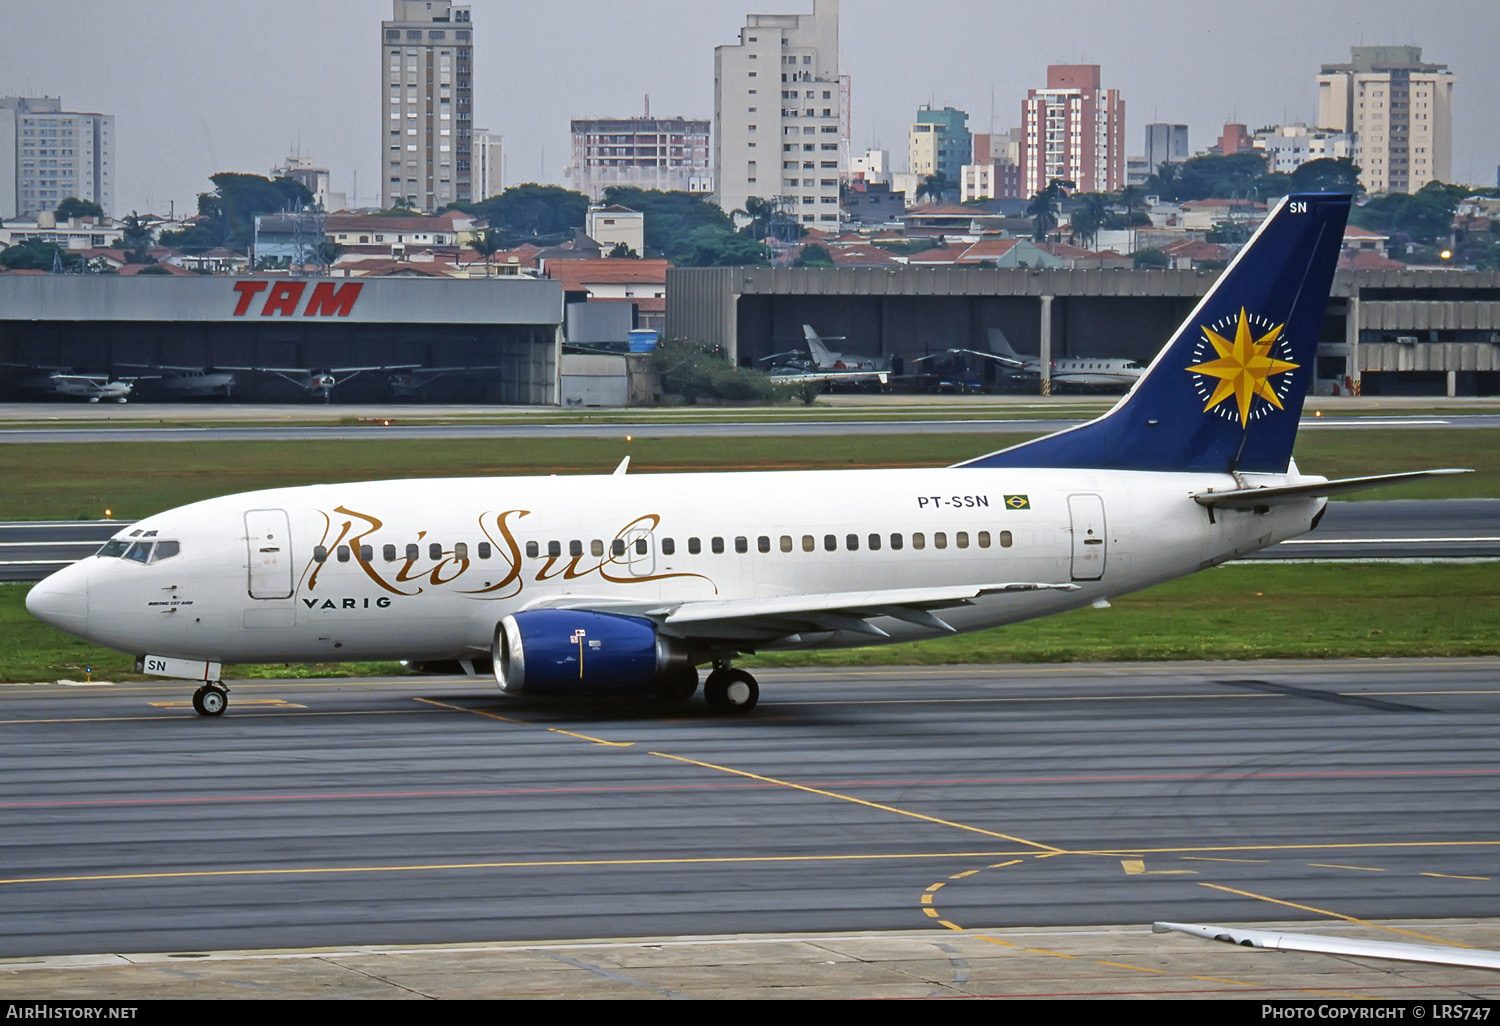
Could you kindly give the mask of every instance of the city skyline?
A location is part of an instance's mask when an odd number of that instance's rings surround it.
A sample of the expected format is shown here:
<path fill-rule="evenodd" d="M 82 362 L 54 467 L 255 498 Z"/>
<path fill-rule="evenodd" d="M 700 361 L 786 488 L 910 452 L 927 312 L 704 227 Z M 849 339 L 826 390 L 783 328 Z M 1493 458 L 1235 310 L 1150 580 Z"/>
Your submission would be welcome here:
<path fill-rule="evenodd" d="M 944 0 L 917 8 L 891 0 L 841 0 L 840 69 L 852 76 L 852 154 L 877 146 L 904 156 L 907 129 L 920 103 L 966 109 L 972 132 L 1004 131 L 1017 125 L 1026 90 L 1044 81 L 1048 63 L 1095 63 L 1127 102 L 1126 153 L 1141 154 L 1147 122 L 1188 123 L 1193 152 L 1210 146 L 1227 120 L 1259 125 L 1316 120 L 1319 66 L 1347 60 L 1351 45 L 1413 45 L 1457 74 L 1452 178 L 1469 184 L 1493 186 L 1500 157 L 1500 72 L 1487 51 L 1500 32 L 1500 6 L 1484 0 L 1460 0 L 1431 9 L 1393 0 L 1335 1 L 1307 11 L 1291 0 L 1187 4 L 1158 0 L 1113 4 L 1063 0 L 1045 7 Z M 294 150 L 332 171 L 332 188 L 365 205 L 379 199 L 381 71 L 376 58 L 381 21 L 390 17 L 390 0 L 247 0 L 232 7 L 173 0 L 130 6 L 99 0 L 5 0 L 0 37 L 0 95 L 59 96 L 65 108 L 117 117 L 117 210 L 185 213 L 216 171 L 266 173 Z M 654 116 L 712 117 L 714 47 L 735 42 L 748 14 L 810 14 L 812 0 L 653 0 L 629 9 L 583 0 L 559 0 L 542 8 L 492 0 L 470 0 L 476 31 L 475 122 L 506 138 L 505 182 L 565 183 L 572 118 L 640 115 L 648 93 Z"/>

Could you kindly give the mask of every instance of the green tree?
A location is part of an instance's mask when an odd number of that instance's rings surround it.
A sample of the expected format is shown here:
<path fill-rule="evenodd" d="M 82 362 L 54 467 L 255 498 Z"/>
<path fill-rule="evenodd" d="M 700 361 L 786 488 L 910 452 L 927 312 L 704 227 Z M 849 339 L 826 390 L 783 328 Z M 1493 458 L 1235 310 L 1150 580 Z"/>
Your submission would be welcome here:
<path fill-rule="evenodd" d="M 149 263 L 146 252 L 154 243 L 153 231 L 147 221 L 133 210 L 122 222 L 124 228 L 122 245 L 125 250 L 127 263 Z"/>
<path fill-rule="evenodd" d="M 1108 196 L 1100 193 L 1089 193 L 1075 197 L 1077 205 L 1070 216 L 1070 222 L 1075 234 L 1085 248 L 1094 249 L 1099 231 L 1108 218 Z"/>
<path fill-rule="evenodd" d="M 1360 167 L 1348 158 L 1322 158 L 1302 164 L 1291 173 L 1291 192 L 1313 192 L 1346 193 L 1358 196 L 1365 192 L 1359 182 Z"/>
<path fill-rule="evenodd" d="M 639 255 L 623 241 L 614 244 L 607 254 L 607 257 L 614 259 L 632 259 L 639 258 Z"/>
<path fill-rule="evenodd" d="M 1192 158 L 1180 164 L 1164 163 L 1147 185 L 1165 199 L 1178 202 L 1197 199 L 1249 197 L 1253 195 L 1254 184 L 1266 171 L 1266 155 L 1260 151 L 1250 150 L 1228 155 L 1206 155 Z"/>
<path fill-rule="evenodd" d="M 1033 238 L 1037 241 L 1045 241 L 1048 235 L 1058 224 L 1062 201 L 1067 198 L 1069 191 L 1077 187 L 1071 180 L 1051 179 L 1045 188 L 1033 195 L 1024 215 L 1033 220 L 1034 226 Z"/>
<path fill-rule="evenodd" d="M 202 252 L 220 245 L 245 254 L 253 238 L 255 215 L 302 210 L 312 206 L 313 196 L 303 185 L 288 178 L 273 179 L 244 173 L 221 172 L 209 177 L 215 188 L 214 193 L 201 193 L 198 198 L 198 224 L 181 232 L 163 233 L 160 240 L 163 245 L 189 252 Z"/>
<path fill-rule="evenodd" d="M 1350 221 L 1355 225 L 1390 236 L 1397 245 L 1392 247 L 1392 257 L 1399 257 L 1407 245 L 1434 246 L 1451 236 L 1454 213 L 1457 203 L 1471 191 L 1463 187 L 1433 181 L 1414 194 L 1393 193 L 1375 197 L 1351 210 Z"/>
<path fill-rule="evenodd" d="M 1167 269 L 1170 265 L 1170 260 L 1165 253 L 1158 249 L 1139 250 L 1132 254 L 1133 267 L 1137 269 Z"/>
<path fill-rule="evenodd" d="M 491 259 L 495 253 L 505 248 L 503 237 L 499 231 L 488 228 L 476 234 L 469 243 L 469 247 L 484 258 L 486 266 L 486 277 L 490 276 L 491 268 Z"/>
<path fill-rule="evenodd" d="M 958 192 L 958 183 L 951 181 L 944 172 L 938 172 L 925 177 L 917 187 L 914 198 L 915 202 L 921 202 L 924 197 L 933 203 L 940 203 L 948 193 Z"/>
<path fill-rule="evenodd" d="M 524 240 L 561 239 L 584 227 L 589 200 L 586 195 L 556 186 L 527 183 L 507 189 L 500 194 L 478 203 L 459 203 L 449 205 L 486 220 L 491 228 L 500 231 L 507 244 L 514 244 Z"/>
<path fill-rule="evenodd" d="M 734 233 L 734 220 L 717 206 L 700 195 L 678 191 L 644 190 L 632 187 L 612 187 L 605 191 L 605 204 L 617 204 L 643 213 L 646 255 L 661 255 L 676 263 L 685 263 L 692 236 L 701 229 L 711 228 L 721 232 Z M 747 201 L 745 213 L 752 218 L 752 223 L 743 233 L 749 242 L 758 242 L 766 233 L 757 231 L 757 226 L 766 230 L 775 207 L 768 201 L 752 198 Z"/>
<path fill-rule="evenodd" d="M 686 266 L 764 266 L 769 264 L 770 253 L 766 246 L 742 234 L 716 226 L 696 228 L 687 238 L 679 251 L 670 256 L 674 263 Z"/>
<path fill-rule="evenodd" d="M 76 197 L 68 197 L 63 200 L 56 209 L 55 216 L 60 223 L 75 218 L 88 217 L 103 218 L 104 212 L 101 206 L 94 202 L 80 199 Z"/>
<path fill-rule="evenodd" d="M 792 265 L 794 267 L 821 268 L 834 268 L 835 263 L 829 250 L 820 244 L 810 243 L 802 248 Z"/>
<path fill-rule="evenodd" d="M 7 270 L 34 270 L 51 271 L 59 259 L 63 257 L 63 252 L 56 244 L 35 239 L 28 239 L 0 250 L 0 268 Z"/>
<path fill-rule="evenodd" d="M 746 201 L 744 213 L 751 221 L 743 230 L 756 240 L 763 239 L 770 233 L 772 220 L 776 213 L 776 206 L 772 201 L 759 197 L 749 197 Z"/>

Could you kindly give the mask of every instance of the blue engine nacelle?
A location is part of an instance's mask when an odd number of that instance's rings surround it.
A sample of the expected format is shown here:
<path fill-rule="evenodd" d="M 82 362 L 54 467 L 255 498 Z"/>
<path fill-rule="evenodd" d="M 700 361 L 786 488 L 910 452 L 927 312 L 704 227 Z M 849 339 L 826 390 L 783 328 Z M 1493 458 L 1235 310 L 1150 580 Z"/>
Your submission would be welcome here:
<path fill-rule="evenodd" d="M 505 616 L 496 627 L 492 648 L 495 679 L 507 693 L 546 694 L 601 692 L 622 694 L 647 692 L 669 675 L 691 669 L 685 651 L 672 639 L 660 637 L 653 622 L 641 617 L 578 610 L 540 609 Z"/>

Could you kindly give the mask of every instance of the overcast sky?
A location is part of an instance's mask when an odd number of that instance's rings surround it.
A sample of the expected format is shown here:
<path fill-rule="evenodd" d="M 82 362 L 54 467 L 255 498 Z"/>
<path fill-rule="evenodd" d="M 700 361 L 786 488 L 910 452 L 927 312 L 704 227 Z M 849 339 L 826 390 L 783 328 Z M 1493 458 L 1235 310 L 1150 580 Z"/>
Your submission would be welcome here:
<path fill-rule="evenodd" d="M 920 102 L 966 109 L 974 132 L 1014 127 L 1027 88 L 1043 86 L 1048 63 L 1098 63 L 1106 86 L 1119 89 L 1127 106 L 1127 150 L 1139 154 L 1147 121 L 1187 122 L 1194 151 L 1212 144 L 1225 120 L 1257 125 L 1315 119 L 1318 65 L 1349 60 L 1350 45 L 1410 44 L 1457 74 L 1453 178 L 1493 186 L 1500 157 L 1500 0 L 924 0 L 841 0 L 841 69 L 852 76 L 853 151 L 880 145 L 904 168 L 907 126 Z M 377 198 L 383 107 L 379 22 L 392 16 L 390 0 L 0 0 L 0 95 L 61 95 L 65 109 L 115 114 L 118 143 L 116 212 L 190 210 L 219 170 L 264 173 L 295 149 L 332 170 L 333 188 L 369 204 Z M 813 0 L 545 0 L 473 0 L 476 124 L 506 136 L 506 184 L 529 181 L 560 183 L 569 155 L 569 119 L 641 114 L 648 93 L 653 115 L 713 116 L 713 46 L 735 43 L 747 13 L 807 13 Z"/>

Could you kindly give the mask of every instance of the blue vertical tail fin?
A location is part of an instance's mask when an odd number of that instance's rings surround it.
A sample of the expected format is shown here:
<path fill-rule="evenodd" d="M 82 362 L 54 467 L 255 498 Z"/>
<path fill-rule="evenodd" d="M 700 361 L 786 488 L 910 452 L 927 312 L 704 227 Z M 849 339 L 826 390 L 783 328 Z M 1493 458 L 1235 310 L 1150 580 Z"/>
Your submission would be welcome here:
<path fill-rule="evenodd" d="M 1051 467 L 1170 471 L 1283 473 L 1288 468 L 1303 403 L 1312 380 L 1319 336 L 1351 201 L 1347 194 L 1300 194 L 1284 198 L 1167 343 L 1128 394 L 1106 415 L 1086 424 L 959 464 L 965 467 Z"/>

